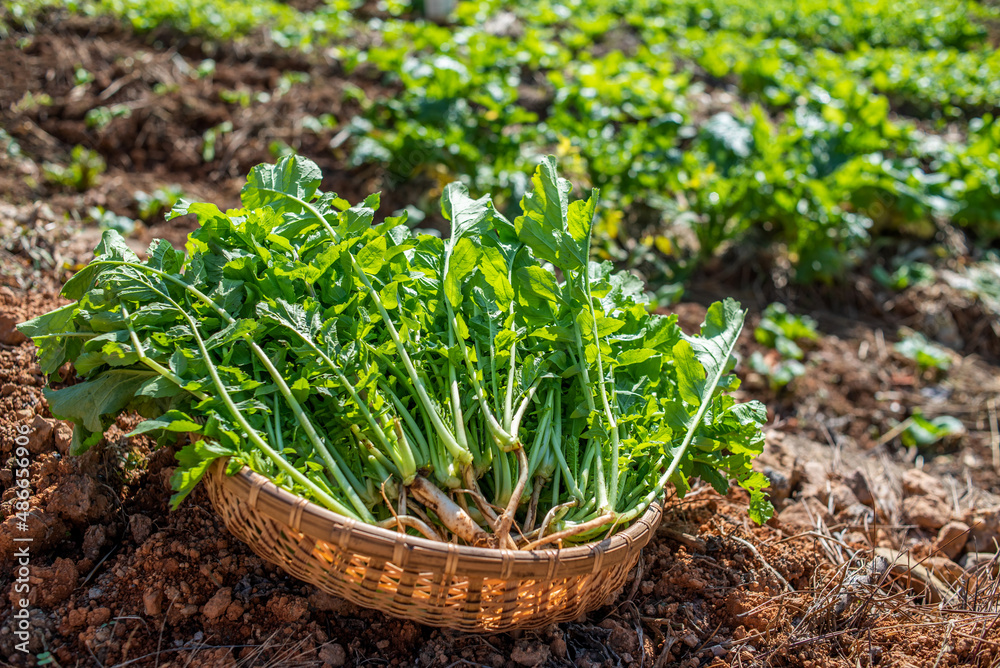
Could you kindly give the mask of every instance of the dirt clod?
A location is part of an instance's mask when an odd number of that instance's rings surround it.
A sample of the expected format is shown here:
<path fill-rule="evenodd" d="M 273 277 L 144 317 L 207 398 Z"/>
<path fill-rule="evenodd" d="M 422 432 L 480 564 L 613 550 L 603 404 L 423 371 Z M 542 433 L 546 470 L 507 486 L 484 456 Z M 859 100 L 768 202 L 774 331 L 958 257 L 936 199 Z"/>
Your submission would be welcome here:
<path fill-rule="evenodd" d="M 532 667 L 539 666 L 548 660 L 550 653 L 549 645 L 538 644 L 525 640 L 519 640 L 515 645 L 511 653 L 511 659 L 521 666 Z"/>
<path fill-rule="evenodd" d="M 902 481 L 903 491 L 904 496 L 929 496 L 939 499 L 943 499 L 947 498 L 947 491 L 943 484 L 935 477 L 919 469 L 910 469 L 904 473 Z"/>
<path fill-rule="evenodd" d="M 997 558 L 997 553 L 977 552 L 969 552 L 964 555 L 959 563 L 966 572 L 974 572 L 983 569 L 991 570 L 995 576 L 996 575 L 998 563 Z"/>
<path fill-rule="evenodd" d="M 831 489 L 829 502 L 831 502 L 836 513 L 859 504 L 859 500 L 850 487 L 843 483 L 837 483 Z"/>
<path fill-rule="evenodd" d="M 66 422 L 59 421 L 55 423 L 54 432 L 54 444 L 58 452 L 64 456 L 68 455 L 71 446 L 73 433 L 73 428 Z"/>
<path fill-rule="evenodd" d="M 941 528 L 950 520 L 951 510 L 944 500 L 933 496 L 911 496 L 903 499 L 902 506 L 903 516 L 906 522 L 922 528 L 936 531 Z"/>
<path fill-rule="evenodd" d="M 766 466 L 761 470 L 768 479 L 770 483 L 768 490 L 770 498 L 773 504 L 779 504 L 786 500 L 791 493 L 791 484 L 786 474 L 769 466 Z"/>
<path fill-rule="evenodd" d="M 220 589 L 203 607 L 202 612 L 208 620 L 214 620 L 223 615 L 232 601 L 232 589 L 228 587 Z"/>
<path fill-rule="evenodd" d="M 56 558 L 51 566 L 35 567 L 31 580 L 33 586 L 31 590 L 31 598 L 32 604 L 44 608 L 50 608 L 61 603 L 71 594 L 77 583 L 79 575 L 76 566 L 72 560 L 64 558 Z"/>
<path fill-rule="evenodd" d="M 318 653 L 318 658 L 325 664 L 337 668 L 345 665 L 347 657 L 346 652 L 343 646 L 337 643 L 321 647 Z"/>
<path fill-rule="evenodd" d="M 778 515 L 778 520 L 781 525 L 791 531 L 802 530 L 808 530 L 816 527 L 818 522 L 830 522 L 832 518 L 825 503 L 813 498 L 806 498 L 799 502 L 788 506 Z"/>
<path fill-rule="evenodd" d="M 964 569 L 959 565 L 947 557 L 939 556 L 931 556 L 924 562 L 924 566 L 931 570 L 937 577 L 949 584 L 954 585 L 960 582 L 965 574 Z"/>
<path fill-rule="evenodd" d="M 68 620 L 70 627 L 74 628 L 78 628 L 87 623 L 87 610 L 80 608 L 76 608 L 69 611 Z"/>
<path fill-rule="evenodd" d="M 551 642 L 549 646 L 552 655 L 559 659 L 564 659 L 567 654 L 567 645 L 564 639 L 560 637 L 558 637 Z"/>
<path fill-rule="evenodd" d="M 17 322 L 11 317 L 0 313 L 0 344 L 15 346 L 19 345 L 26 340 L 26 336 L 16 329 Z"/>
<path fill-rule="evenodd" d="M 100 558 L 102 551 L 108 540 L 108 535 L 107 526 L 100 524 L 93 524 L 88 527 L 85 532 L 83 544 L 83 554 L 89 560 L 94 561 Z"/>
<path fill-rule="evenodd" d="M 864 474 L 860 469 L 855 469 L 845 480 L 845 482 L 857 498 L 859 502 L 867 506 L 874 506 L 875 498 L 872 492 L 867 479 Z"/>
<path fill-rule="evenodd" d="M 108 499 L 101 494 L 98 483 L 90 476 L 74 475 L 63 479 L 53 491 L 46 507 L 47 512 L 56 514 L 71 522 L 78 523 L 83 523 L 101 516 L 108 506 Z"/>
<path fill-rule="evenodd" d="M 1000 551 L 1000 505 L 999 507 L 974 509 L 967 512 L 963 518 L 963 522 L 971 527 L 967 542 L 968 550 L 983 552 L 995 552 Z"/>
<path fill-rule="evenodd" d="M 805 464 L 802 479 L 801 497 L 808 499 L 810 498 L 819 500 L 825 504 L 829 496 L 829 481 L 826 468 L 821 462 L 810 461 Z"/>
<path fill-rule="evenodd" d="M 112 616 L 111 610 L 106 607 L 100 607 L 90 611 L 87 615 L 87 623 L 91 626 L 100 626 L 110 621 Z"/>
<path fill-rule="evenodd" d="M 948 558 L 953 560 L 962 553 L 966 544 L 970 530 L 969 526 L 962 522 L 955 521 L 946 524 L 941 528 L 933 545 L 933 550 Z"/>
<path fill-rule="evenodd" d="M 48 449 L 50 439 L 53 433 L 55 420 L 45 418 L 36 414 L 30 425 L 31 430 L 28 435 L 28 448 L 31 453 L 37 455 Z"/>
<path fill-rule="evenodd" d="M 129 530 L 133 539 L 137 543 L 143 543 L 149 536 L 152 529 L 152 520 L 147 516 L 143 514 L 134 514 L 129 519 Z"/>
<path fill-rule="evenodd" d="M 163 593 L 161 589 L 157 588 L 150 588 L 144 591 L 142 598 L 143 607 L 146 614 L 152 617 L 157 617 L 162 613 Z"/>

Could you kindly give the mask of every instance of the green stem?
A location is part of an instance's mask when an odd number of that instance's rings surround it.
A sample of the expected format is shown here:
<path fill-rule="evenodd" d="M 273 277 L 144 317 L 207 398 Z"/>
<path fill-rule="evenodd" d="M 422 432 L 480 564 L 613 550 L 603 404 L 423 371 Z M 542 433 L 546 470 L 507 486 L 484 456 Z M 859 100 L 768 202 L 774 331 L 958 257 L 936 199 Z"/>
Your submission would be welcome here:
<path fill-rule="evenodd" d="M 477 376 L 477 370 L 473 364 L 467 347 L 462 337 L 458 336 L 458 344 L 466 365 L 475 395 L 479 403 L 492 435 L 501 442 L 506 449 L 514 449 L 516 441 L 516 433 L 503 428 L 494 416 L 488 404 L 488 400 Z M 453 346 L 454 338 L 457 334 L 458 328 L 457 319 L 449 303 L 447 309 L 450 323 L 449 336 L 449 344 Z M 457 384 L 454 380 L 454 367 L 449 365 L 452 376 L 453 394 L 457 396 L 458 391 Z"/>
<path fill-rule="evenodd" d="M 246 433 L 248 438 L 258 447 L 283 471 L 293 480 L 313 493 L 315 497 L 335 512 L 364 521 L 361 517 L 322 490 L 312 481 L 299 471 L 269 446 L 249 423 L 235 404 L 210 358 L 209 353 L 192 317 L 167 295 L 167 300 L 178 310 L 188 323 L 215 387 L 231 415 Z"/>
<path fill-rule="evenodd" d="M 412 434 L 416 440 L 416 446 L 422 460 L 426 459 L 428 446 L 427 441 L 411 413 L 384 379 L 378 381 L 379 388 L 388 394 L 391 401 L 410 429 Z"/>
<path fill-rule="evenodd" d="M 608 494 L 607 509 L 613 511 L 616 505 L 618 490 L 620 443 L 620 438 L 617 421 L 612 411 L 608 400 L 602 354 L 601 355 L 599 333 L 590 282 L 589 263 L 585 263 L 583 274 L 583 280 L 589 313 L 591 317 L 596 354 L 596 361 L 600 378 L 600 395 L 612 442 L 610 481 L 610 487 Z"/>
<path fill-rule="evenodd" d="M 419 398 L 445 445 L 456 459 L 463 464 L 471 463 L 472 457 L 468 450 L 462 447 L 444 423 L 427 393 L 412 361 L 378 293 L 373 287 L 367 275 L 353 254 L 348 252 L 352 270 L 360 280 L 369 297 L 375 304 L 386 326 Z M 297 203 L 315 216 L 320 222 L 335 243 L 341 243 L 341 238 L 322 214 L 310 203 L 288 194 L 269 189 L 261 189 L 287 198 Z"/>
<path fill-rule="evenodd" d="M 321 440 L 314 427 L 291 392 L 283 377 L 276 369 L 268 356 L 247 333 L 240 337 L 246 342 L 271 376 L 296 418 L 315 448 L 320 454 L 355 508 L 359 516 L 366 521 L 375 520 L 367 508 L 343 474 L 330 452 L 328 445 Z M 178 285 L 211 308 L 228 324 L 234 324 L 235 320 L 210 298 L 193 286 L 167 273 L 145 265 L 121 261 L 100 261 L 100 263 L 115 266 L 127 266 L 152 273 Z M 196 327 L 194 319 L 168 295 L 150 283 L 150 287 L 177 308 L 189 323 L 192 328 Z"/>
<path fill-rule="evenodd" d="M 537 390 L 542 378 L 538 378 L 531 386 L 514 416 L 511 425 L 511 433 L 516 436 L 520 428 L 520 423 Z M 508 451 L 517 449 L 519 442 L 516 437 L 507 449 Z"/>
<path fill-rule="evenodd" d="M 554 438 L 551 446 L 555 454 L 559 467 L 556 471 L 557 475 L 560 470 L 564 473 L 567 486 L 571 495 L 582 504 L 584 497 L 583 493 L 578 486 L 574 474 L 570 469 L 567 462 L 563 450 L 562 431 L 561 396 L 558 391 L 555 394 L 555 405 Z M 570 444 L 570 447 L 578 447 L 578 444 Z"/>
<path fill-rule="evenodd" d="M 550 389 L 543 405 L 535 432 L 535 436 L 532 442 L 528 468 L 529 473 L 529 477 L 534 477 L 536 470 L 540 463 L 542 458 L 542 454 L 549 442 L 550 438 L 549 428 L 551 424 L 553 415 L 554 390 Z"/>
<path fill-rule="evenodd" d="M 391 450 L 388 438 L 382 428 L 371 414 L 366 404 L 357 393 L 356 389 L 336 363 L 315 344 L 312 340 L 293 328 L 285 327 L 300 338 L 334 373 L 343 387 L 349 394 L 362 415 L 373 431 L 380 445 L 387 451 Z"/>
<path fill-rule="evenodd" d="M 578 323 L 574 318 L 573 329 L 579 357 L 579 364 L 581 371 L 581 381 L 583 393 L 588 409 L 591 414 L 597 410 L 593 399 L 589 372 L 585 349 Z M 603 457 L 602 453 L 597 453 L 596 462 L 596 481 L 598 503 L 603 508 L 609 508 L 608 493 L 604 474 Z M 590 439 L 592 445 L 594 440 Z"/>
<path fill-rule="evenodd" d="M 503 426 L 508 433 L 513 432 L 512 424 L 513 416 L 513 394 L 515 390 L 516 366 L 515 368 L 516 341 L 511 343 L 510 356 L 510 364 L 508 372 L 508 384 L 506 390 L 504 401 L 504 421 Z"/>
<path fill-rule="evenodd" d="M 170 370 L 147 356 L 132 325 L 130 316 L 124 302 L 120 302 L 122 310 L 123 317 L 131 339 L 140 361 L 150 368 L 173 382 L 182 389 L 185 389 L 186 382 Z M 198 390 L 186 390 L 202 401 L 209 398 L 208 395 Z"/>
<path fill-rule="evenodd" d="M 448 370 L 449 392 L 451 398 L 453 418 L 454 418 L 456 439 L 459 445 L 468 451 L 469 447 L 463 414 L 460 392 L 455 366 L 449 361 L 447 362 Z M 456 327 L 452 324 L 449 328 L 448 336 L 449 340 L 449 347 L 455 345 Z M 451 321 L 454 322 L 454 315 L 451 311 L 451 307 L 448 305 L 448 311 Z"/>

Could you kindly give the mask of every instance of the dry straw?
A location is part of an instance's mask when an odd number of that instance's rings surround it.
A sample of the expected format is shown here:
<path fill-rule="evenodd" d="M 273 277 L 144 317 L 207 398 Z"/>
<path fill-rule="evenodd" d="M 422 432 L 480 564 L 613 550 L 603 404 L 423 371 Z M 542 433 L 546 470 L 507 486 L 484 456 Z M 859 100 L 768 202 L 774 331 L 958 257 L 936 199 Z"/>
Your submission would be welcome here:
<path fill-rule="evenodd" d="M 555 622 L 572 619 L 603 604 L 622 585 L 658 526 L 663 508 L 655 502 L 634 525 L 599 542 L 567 548 L 523 551 L 469 547 L 439 542 L 357 522 L 320 507 L 277 487 L 264 477 L 245 468 L 233 476 L 225 475 L 225 463 L 221 460 L 213 465 L 205 479 L 210 498 L 229 530 L 262 557 L 327 592 L 359 605 L 425 624 L 473 632 L 491 632 L 542 627 Z"/>

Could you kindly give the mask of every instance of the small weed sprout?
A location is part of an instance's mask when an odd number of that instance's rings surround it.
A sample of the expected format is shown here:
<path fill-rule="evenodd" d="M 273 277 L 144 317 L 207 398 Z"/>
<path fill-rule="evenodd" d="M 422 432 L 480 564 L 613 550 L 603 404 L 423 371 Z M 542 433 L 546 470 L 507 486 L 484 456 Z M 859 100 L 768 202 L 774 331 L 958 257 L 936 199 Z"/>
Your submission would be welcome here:
<path fill-rule="evenodd" d="M 46 180 L 57 185 L 73 188 L 79 192 L 84 192 L 96 185 L 99 178 L 106 170 L 106 163 L 99 153 L 78 144 L 72 149 L 70 165 L 65 166 L 50 162 L 43 165 L 43 173 Z"/>
<path fill-rule="evenodd" d="M 761 344 L 771 348 L 775 348 L 785 359 L 803 360 L 804 354 L 799 344 L 804 341 L 813 341 L 819 338 L 815 320 L 808 316 L 799 316 L 789 313 L 786 307 L 779 303 L 772 303 L 765 309 L 760 323 L 754 330 L 755 339 Z"/>
<path fill-rule="evenodd" d="M 916 362 L 921 373 L 926 372 L 932 368 L 943 372 L 948 370 L 952 363 L 952 357 L 946 349 L 930 341 L 920 333 L 910 332 L 894 345 L 894 349 L 903 356 Z"/>

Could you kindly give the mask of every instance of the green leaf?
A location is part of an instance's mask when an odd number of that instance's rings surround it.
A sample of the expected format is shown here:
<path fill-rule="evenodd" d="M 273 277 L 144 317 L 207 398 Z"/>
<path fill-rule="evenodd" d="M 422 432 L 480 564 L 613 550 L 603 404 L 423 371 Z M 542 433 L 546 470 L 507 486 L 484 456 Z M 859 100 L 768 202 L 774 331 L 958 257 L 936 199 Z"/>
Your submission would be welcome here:
<path fill-rule="evenodd" d="M 61 419 L 68 419 L 82 425 L 91 432 L 103 431 L 101 416 L 115 416 L 126 408 L 140 387 L 156 374 L 152 371 L 125 369 L 115 369 L 106 371 L 90 380 L 55 391 L 46 389 L 44 393 L 53 415 Z"/>
<path fill-rule="evenodd" d="M 444 292 L 453 307 L 458 307 L 462 301 L 462 280 L 475 269 L 478 258 L 478 250 L 473 242 L 468 237 L 462 237 L 455 245 L 450 257 L 448 271 L 444 281 Z"/>
<path fill-rule="evenodd" d="M 206 203 L 194 203 L 181 198 L 165 217 L 167 221 L 173 220 L 175 218 L 186 215 L 195 215 L 200 224 L 208 224 L 213 221 L 224 220 L 228 220 L 224 213 L 214 204 Z"/>
<path fill-rule="evenodd" d="M 254 335 L 259 326 L 256 320 L 242 318 L 228 324 L 205 341 L 206 349 L 211 350 L 224 346 L 230 346 L 237 341 L 242 340 L 246 337 Z"/>
<path fill-rule="evenodd" d="M 498 304 L 502 310 L 506 310 L 514 297 L 514 292 L 508 276 L 509 269 L 505 258 L 498 247 L 490 245 L 482 247 L 482 254 L 480 260 L 480 268 L 486 281 L 493 289 Z"/>
<path fill-rule="evenodd" d="M 146 252 L 148 258 L 147 263 L 150 266 L 159 269 L 168 273 L 175 273 L 179 272 L 184 260 L 183 254 L 177 252 L 169 242 L 163 239 L 155 239 L 149 246 Z"/>
<path fill-rule="evenodd" d="M 552 273 L 538 265 L 526 266 L 516 270 L 515 275 L 516 279 L 516 288 L 523 299 L 523 303 L 538 308 L 543 308 L 553 304 L 559 300 L 559 289 Z"/>
<path fill-rule="evenodd" d="M 379 205 L 379 198 L 377 194 L 368 198 L 367 197 L 364 203 L 355 205 L 344 211 L 341 217 L 343 222 L 339 229 L 339 231 L 349 237 L 354 237 L 363 234 L 371 225 L 374 219 L 375 210 Z"/>
<path fill-rule="evenodd" d="M 916 362 L 921 371 L 933 368 L 947 370 L 952 364 L 951 355 L 943 348 L 931 342 L 922 335 L 915 332 L 906 336 L 898 343 L 894 345 L 894 349 L 904 356 Z"/>
<path fill-rule="evenodd" d="M 926 447 L 934 444 L 946 437 L 958 434 L 964 434 L 966 430 L 964 424 L 957 418 L 947 415 L 938 416 L 929 420 L 918 413 L 914 413 L 910 418 L 910 423 L 901 435 L 901 440 L 905 446 L 913 446 Z"/>
<path fill-rule="evenodd" d="M 48 374 L 55 373 L 66 360 L 67 347 L 73 337 L 51 336 L 60 333 L 73 333 L 77 330 L 73 320 L 78 308 L 77 303 L 71 303 L 50 312 L 17 325 L 17 329 L 29 338 L 44 337 L 36 340 L 36 344 L 39 348 L 38 363 L 43 373 Z"/>
<path fill-rule="evenodd" d="M 257 305 L 257 314 L 260 319 L 282 325 L 306 336 L 310 335 L 310 323 L 305 309 L 302 305 L 289 303 L 280 299 L 270 302 L 262 302 Z"/>
<path fill-rule="evenodd" d="M 569 233 L 572 238 L 585 253 L 589 254 L 590 241 L 594 216 L 599 193 L 599 189 L 593 188 L 591 197 L 586 200 L 578 200 L 569 204 L 567 212 L 567 224 Z"/>
<path fill-rule="evenodd" d="M 534 189 L 522 198 L 521 206 L 524 213 L 513 222 L 519 240 L 530 248 L 538 258 L 549 262 L 563 270 L 580 270 L 589 262 L 589 226 L 596 206 L 596 190 L 587 203 L 575 206 L 573 210 L 573 231 L 569 229 L 569 196 L 572 186 L 567 180 L 558 177 L 556 159 L 550 156 L 543 159 L 532 179 Z M 588 235 L 584 236 L 585 229 Z"/>
<path fill-rule="evenodd" d="M 399 281 L 392 281 L 384 286 L 379 292 L 383 304 L 387 310 L 394 310 L 398 305 L 398 295 Z"/>
<path fill-rule="evenodd" d="M 109 261 L 139 263 L 139 257 L 129 248 L 121 234 L 112 229 L 106 229 L 103 234 L 100 242 L 94 251 L 95 257 L 93 261 L 67 281 L 61 292 L 63 296 L 71 300 L 79 300 L 92 288 L 95 278 L 103 271 L 108 270 L 107 266 L 94 264 L 99 261 Z"/>
<path fill-rule="evenodd" d="M 487 232 L 493 209 L 491 198 L 487 195 L 475 201 L 468 196 L 468 190 L 463 184 L 455 182 L 446 186 L 441 198 L 441 210 L 444 217 L 452 223 L 449 244 L 454 246 L 463 239 L 470 237 L 480 238 Z"/>
<path fill-rule="evenodd" d="M 380 236 L 373 239 L 360 250 L 357 255 L 357 261 L 360 267 L 368 274 L 374 275 L 380 271 L 384 263 L 387 247 L 387 243 L 385 237 Z"/>
<path fill-rule="evenodd" d="M 130 432 L 126 436 L 131 437 L 153 431 L 166 431 L 179 433 L 198 432 L 202 431 L 202 425 L 194 420 L 187 414 L 177 410 L 171 410 L 164 414 L 158 418 L 144 421 L 138 425 Z"/>
<path fill-rule="evenodd" d="M 212 441 L 200 440 L 185 447 L 176 453 L 178 464 L 170 478 L 172 489 L 176 492 L 170 498 L 170 506 L 172 510 L 176 510 L 180 504 L 190 493 L 202 478 L 214 461 L 220 458 L 232 456 L 237 454 L 234 450 Z"/>
<path fill-rule="evenodd" d="M 137 396 L 144 396 L 152 399 L 167 398 L 173 397 L 181 393 L 181 388 L 171 380 L 161 376 L 157 376 L 144 383 L 137 392 Z"/>
<path fill-rule="evenodd" d="M 756 489 L 751 492 L 751 498 L 748 510 L 748 514 L 751 520 L 759 525 L 763 525 L 773 517 L 774 513 L 774 508 L 771 502 L 763 491 Z"/>
<path fill-rule="evenodd" d="M 675 364 L 677 368 L 678 388 L 682 399 L 687 403 L 694 406 L 699 406 L 702 402 L 705 394 L 706 380 L 706 371 L 700 363 L 692 345 L 689 340 L 685 339 L 674 345 L 673 352 Z"/>
<path fill-rule="evenodd" d="M 316 192 L 322 179 L 322 172 L 314 162 L 297 155 L 282 157 L 275 165 L 258 165 L 252 169 L 240 194 L 241 200 L 246 208 L 251 209 L 270 207 L 281 213 L 287 212 L 300 213 L 304 208 L 290 197 L 308 202 Z"/>
<path fill-rule="evenodd" d="M 722 302 L 715 302 L 709 308 L 699 336 L 682 335 L 682 340 L 674 346 L 674 353 L 678 361 L 678 381 L 681 393 L 685 401 L 693 405 L 700 405 L 711 398 L 726 369 L 743 325 L 743 313 L 735 300 L 728 298 Z"/>
<path fill-rule="evenodd" d="M 692 469 L 692 474 L 707 482 L 721 495 L 726 495 L 729 490 L 729 479 L 715 468 L 709 465 L 697 461 Z"/>
<path fill-rule="evenodd" d="M 622 367 L 641 363 L 658 353 L 654 350 L 643 348 L 626 350 L 619 354 L 614 360 L 615 365 Z"/>
<path fill-rule="evenodd" d="M 102 431 L 91 432 L 79 424 L 75 423 L 69 451 L 71 456 L 78 456 L 83 454 L 96 444 L 99 443 L 103 436 Z"/>
<path fill-rule="evenodd" d="M 775 342 L 775 348 L 783 357 L 798 360 L 805 356 L 802 350 L 793 340 L 783 337 L 778 337 Z"/>

